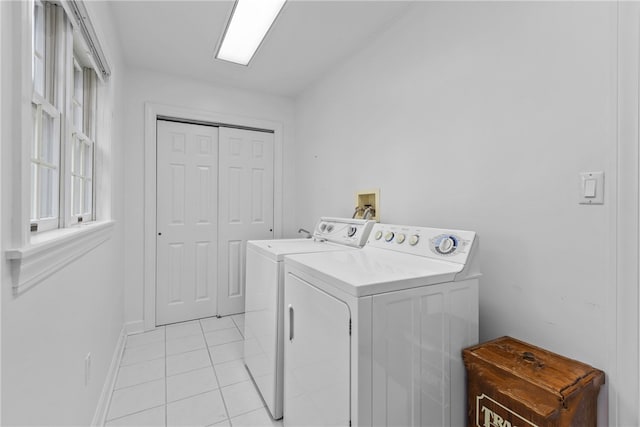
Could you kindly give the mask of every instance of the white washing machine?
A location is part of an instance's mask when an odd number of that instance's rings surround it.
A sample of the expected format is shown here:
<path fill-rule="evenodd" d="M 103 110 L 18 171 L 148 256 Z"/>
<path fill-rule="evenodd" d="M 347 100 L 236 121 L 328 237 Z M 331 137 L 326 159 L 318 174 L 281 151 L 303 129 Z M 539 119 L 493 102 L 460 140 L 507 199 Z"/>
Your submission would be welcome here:
<path fill-rule="evenodd" d="M 361 248 L 365 243 L 375 221 L 322 217 L 317 224 L 311 239 L 287 239 L 252 241 L 247 242 L 246 267 L 246 281 L 244 341 L 244 362 L 274 419 L 282 418 L 283 380 L 283 316 L 284 256 L 288 254 L 341 251 L 349 251 Z"/>
<path fill-rule="evenodd" d="M 466 422 L 465 377 L 461 350 L 478 342 L 478 284 L 480 275 L 476 256 L 478 240 L 475 232 L 393 225 L 375 224 L 364 249 L 353 251 L 292 255 L 285 257 L 285 344 L 284 425 L 289 426 L 463 426 Z"/>

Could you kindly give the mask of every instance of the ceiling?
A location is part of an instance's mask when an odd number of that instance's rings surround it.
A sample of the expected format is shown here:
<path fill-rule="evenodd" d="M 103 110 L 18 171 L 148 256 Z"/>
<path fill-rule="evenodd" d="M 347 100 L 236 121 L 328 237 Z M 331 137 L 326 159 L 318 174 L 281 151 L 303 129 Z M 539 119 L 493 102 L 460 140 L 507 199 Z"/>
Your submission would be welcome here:
<path fill-rule="evenodd" d="M 224 30 L 234 2 L 230 0 L 204 1 L 166 1 L 114 1 L 110 3 L 119 33 L 126 63 L 131 66 L 167 73 L 210 83 L 293 97 L 333 67 L 343 61 L 382 31 L 393 21 L 405 12 L 411 0 L 395 0 L 389 1 L 367 0 L 350 1 L 344 0 L 289 0 L 250 64 L 246 67 L 214 59 L 214 52 L 219 39 Z"/>

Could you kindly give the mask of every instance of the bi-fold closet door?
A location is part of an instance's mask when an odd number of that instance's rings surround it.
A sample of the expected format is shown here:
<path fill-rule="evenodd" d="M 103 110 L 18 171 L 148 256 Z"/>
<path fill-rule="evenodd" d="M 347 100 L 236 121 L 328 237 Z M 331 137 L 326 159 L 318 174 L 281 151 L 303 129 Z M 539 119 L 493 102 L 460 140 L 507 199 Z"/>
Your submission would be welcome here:
<path fill-rule="evenodd" d="M 157 120 L 157 219 L 156 270 L 156 325 L 161 325 L 212 316 L 244 312 L 245 246 L 248 239 L 267 239 L 273 237 L 273 176 L 274 142 L 273 133 L 234 128 L 199 125 Z"/>

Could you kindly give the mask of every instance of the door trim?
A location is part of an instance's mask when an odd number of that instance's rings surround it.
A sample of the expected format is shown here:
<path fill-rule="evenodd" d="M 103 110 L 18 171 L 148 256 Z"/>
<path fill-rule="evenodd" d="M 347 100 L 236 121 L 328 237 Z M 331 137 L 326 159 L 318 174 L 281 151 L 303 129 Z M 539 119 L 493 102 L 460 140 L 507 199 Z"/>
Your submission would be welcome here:
<path fill-rule="evenodd" d="M 160 118 L 171 118 L 185 122 L 192 122 L 198 124 L 210 123 L 224 126 L 250 128 L 274 132 L 274 237 L 278 238 L 282 236 L 283 200 L 283 124 L 278 122 L 220 113 L 146 102 L 145 106 L 144 153 L 144 241 L 143 272 L 144 292 L 143 299 L 144 331 L 155 329 L 156 311 L 156 207 L 156 177 L 157 169 L 156 136 L 156 121 Z"/>
<path fill-rule="evenodd" d="M 607 365 L 605 369 L 607 376 L 608 420 L 599 420 L 613 425 L 638 425 L 640 418 L 638 403 L 640 396 L 639 366 L 640 358 L 640 293 L 637 288 L 640 275 L 640 73 L 640 6 L 635 2 L 618 2 L 616 6 L 617 32 L 616 44 L 612 50 L 615 60 L 612 60 L 616 85 L 611 90 L 615 110 L 614 137 L 610 153 L 613 159 L 611 182 L 609 217 L 610 226 L 609 293 L 607 304 Z"/>

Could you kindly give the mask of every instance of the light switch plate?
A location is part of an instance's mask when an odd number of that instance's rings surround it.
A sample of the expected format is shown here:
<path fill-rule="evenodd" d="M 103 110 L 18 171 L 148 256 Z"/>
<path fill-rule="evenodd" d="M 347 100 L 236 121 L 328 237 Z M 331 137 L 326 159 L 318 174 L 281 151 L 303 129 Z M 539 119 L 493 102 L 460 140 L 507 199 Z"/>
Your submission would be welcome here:
<path fill-rule="evenodd" d="M 591 205 L 604 203 L 604 171 L 598 171 L 596 172 L 584 172 L 579 174 L 580 179 L 579 182 L 579 204 L 586 204 Z"/>

